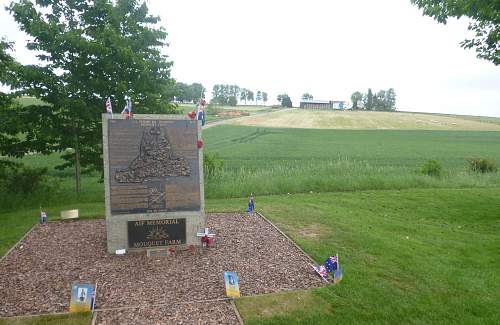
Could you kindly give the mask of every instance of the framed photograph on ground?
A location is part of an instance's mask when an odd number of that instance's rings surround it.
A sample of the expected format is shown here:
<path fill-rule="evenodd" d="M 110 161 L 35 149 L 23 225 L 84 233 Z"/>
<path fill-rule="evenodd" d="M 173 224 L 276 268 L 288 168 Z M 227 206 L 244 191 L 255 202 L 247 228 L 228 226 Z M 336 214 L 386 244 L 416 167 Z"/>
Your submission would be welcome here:
<path fill-rule="evenodd" d="M 226 295 L 231 298 L 236 298 L 240 297 L 240 295 L 238 279 L 236 272 L 224 272 L 224 278 L 226 290 Z"/>
<path fill-rule="evenodd" d="M 70 313 L 87 312 L 93 311 L 95 298 L 95 287 L 93 284 L 89 284 L 75 283 L 72 287 L 71 294 L 70 309 Z"/>

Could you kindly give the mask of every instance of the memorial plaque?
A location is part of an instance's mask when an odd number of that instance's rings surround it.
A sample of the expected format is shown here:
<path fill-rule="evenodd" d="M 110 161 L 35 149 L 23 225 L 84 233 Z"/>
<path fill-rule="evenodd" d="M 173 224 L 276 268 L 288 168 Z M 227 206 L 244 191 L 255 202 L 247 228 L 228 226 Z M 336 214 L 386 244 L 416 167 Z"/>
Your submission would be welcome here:
<path fill-rule="evenodd" d="M 184 120 L 135 120 L 111 119 L 108 125 L 108 135 L 109 147 L 108 154 L 110 167 L 109 172 L 111 214 L 150 213 L 172 211 L 195 211 L 200 210 L 200 179 L 198 153 L 196 142 L 198 138 L 197 125 L 194 121 Z"/>
<path fill-rule="evenodd" d="M 174 219 L 144 220 L 128 221 L 128 236 L 129 248 L 133 249 L 184 244 L 186 243 L 186 219 L 177 218 Z"/>

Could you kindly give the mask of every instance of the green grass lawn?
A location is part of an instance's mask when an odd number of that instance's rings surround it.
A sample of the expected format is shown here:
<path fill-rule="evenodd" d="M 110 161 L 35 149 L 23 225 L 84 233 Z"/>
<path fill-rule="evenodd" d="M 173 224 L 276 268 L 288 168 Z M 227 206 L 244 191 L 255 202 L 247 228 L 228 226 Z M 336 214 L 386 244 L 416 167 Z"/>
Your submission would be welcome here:
<path fill-rule="evenodd" d="M 0 319 L 0 325 L 57 325 L 61 324 L 70 325 L 87 325 L 91 323 L 92 315 L 89 313 L 78 313 L 74 314 L 70 314 L 50 315 L 22 318 L 10 319 Z"/>
<path fill-rule="evenodd" d="M 316 260 L 320 261 L 337 252 L 344 270 L 344 279 L 340 284 L 312 290 L 243 298 L 237 301 L 237 305 L 247 324 L 330 324 L 336 322 L 353 324 L 362 323 L 433 323 L 492 324 L 500 322 L 497 308 L 500 297 L 500 285 L 497 275 L 500 270 L 500 261 L 497 257 L 500 250 L 500 189 L 415 189 L 399 191 L 365 191 L 350 193 L 321 193 L 256 197 L 256 206 Z M 36 221 L 36 211 L 28 211 L 6 219 L 6 213 L 0 214 L 0 224 L 9 226 L 0 228 L 18 237 Z M 246 198 L 207 200 L 207 211 L 243 211 L 246 205 Z M 83 215 L 102 217 L 103 205 L 80 206 Z M 49 215 L 55 215 L 57 211 L 49 210 Z"/>
<path fill-rule="evenodd" d="M 258 210 L 262 211 L 315 259 L 320 261 L 337 252 L 344 270 L 344 278 L 340 284 L 305 292 L 244 298 L 236 302 L 247 324 L 308 324 L 357 323 L 482 324 L 499 324 L 498 302 L 500 298 L 500 284 L 498 280 L 500 244 L 500 189 L 432 190 L 377 191 L 280 196 L 256 198 Z"/>

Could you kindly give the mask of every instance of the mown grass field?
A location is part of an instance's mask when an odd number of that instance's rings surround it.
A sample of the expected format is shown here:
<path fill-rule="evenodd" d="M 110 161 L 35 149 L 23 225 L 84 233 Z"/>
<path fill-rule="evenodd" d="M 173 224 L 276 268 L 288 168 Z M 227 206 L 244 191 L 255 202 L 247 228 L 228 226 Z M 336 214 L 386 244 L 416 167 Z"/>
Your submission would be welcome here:
<path fill-rule="evenodd" d="M 326 193 L 257 198 L 257 206 L 294 240 L 318 261 L 338 252 L 345 276 L 340 284 L 307 292 L 244 298 L 236 302 L 247 324 L 360 324 L 500 324 L 498 305 L 500 298 L 500 261 L 497 256 L 500 251 L 500 189 L 416 189 L 401 191 L 371 191 L 352 193 Z"/>
<path fill-rule="evenodd" d="M 499 324 L 500 283 L 498 276 L 500 269 L 500 180 L 499 173 L 480 174 L 467 171 L 465 159 L 469 157 L 489 157 L 500 161 L 500 131 L 350 130 L 271 128 L 244 126 L 219 126 L 203 131 L 205 150 L 218 154 L 225 164 L 224 169 L 213 177 L 205 180 L 206 212 L 244 211 L 250 191 L 256 193 L 256 209 L 262 212 L 319 262 L 338 252 L 344 269 L 344 280 L 338 285 L 313 290 L 239 299 L 237 305 L 247 324 L 315 324 L 348 323 Z M 84 176 L 81 195 L 73 193 L 72 169 L 57 171 L 50 169 L 50 181 L 58 185 L 51 191 L 20 198 L 4 192 L 0 216 L 0 255 L 4 254 L 38 219 L 39 205 L 48 210 L 49 219 L 57 219 L 61 210 L 78 208 L 83 218 L 102 218 L 104 214 L 104 192 L 97 173 Z M 424 176 L 417 170 L 429 158 L 442 163 L 443 173 L 441 177 Z M 47 156 L 30 156 L 23 159 L 27 165 L 52 167 L 60 162 L 58 154 Z M 20 321 L 13 324 L 31 324 L 32 320 Z M 64 317 L 56 320 L 62 324 Z M 44 324 L 43 317 L 37 323 Z"/>
<path fill-rule="evenodd" d="M 279 113 L 263 116 L 255 116 L 234 122 L 234 124 L 241 125 L 280 128 L 353 129 L 392 129 L 423 130 L 487 130 L 500 131 L 500 118 L 488 118 L 438 114 L 429 114 L 398 112 L 376 112 L 354 111 L 337 111 L 315 110 L 293 109 L 284 114 Z"/>
<path fill-rule="evenodd" d="M 500 283 L 497 276 L 500 269 L 500 261 L 497 257 L 500 247 L 500 189 L 420 189 L 380 191 L 365 191 L 349 193 L 319 193 L 256 197 L 256 207 L 318 261 L 338 252 L 345 274 L 341 284 L 312 290 L 243 298 L 236 302 L 246 324 L 330 324 L 338 322 L 348 324 L 370 323 L 467 324 L 495 324 L 500 322 L 500 315 L 497 308 L 500 297 Z M 207 211 L 241 211 L 245 208 L 246 198 L 207 200 Z M 93 208 L 89 206 L 83 209 L 103 209 L 103 205 L 97 204 Z M 33 324 L 18 322 L 13 324 Z"/>

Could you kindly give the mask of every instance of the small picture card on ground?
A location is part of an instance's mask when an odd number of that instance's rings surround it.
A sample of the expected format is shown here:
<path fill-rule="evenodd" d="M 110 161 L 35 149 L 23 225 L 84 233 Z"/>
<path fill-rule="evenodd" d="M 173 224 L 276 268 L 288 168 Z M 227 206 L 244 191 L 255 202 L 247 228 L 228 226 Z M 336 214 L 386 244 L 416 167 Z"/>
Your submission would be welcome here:
<path fill-rule="evenodd" d="M 236 273 L 237 272 L 224 272 L 224 278 L 226 290 L 226 295 L 231 298 L 236 298 L 240 297 L 240 293 L 239 286 L 238 277 Z"/>
<path fill-rule="evenodd" d="M 93 311 L 94 307 L 95 299 L 95 286 L 92 284 L 75 283 L 72 287 L 71 293 L 70 310 L 69 308 L 70 313 L 86 312 Z"/>
<path fill-rule="evenodd" d="M 77 209 L 73 210 L 71 210 L 61 211 L 61 219 L 75 219 L 79 218 L 79 210 Z"/>

